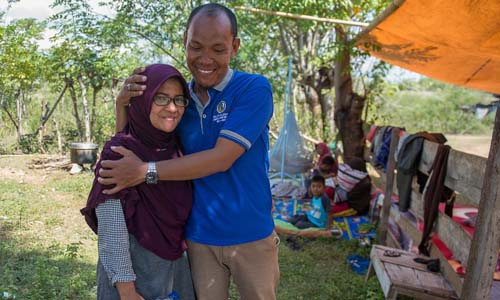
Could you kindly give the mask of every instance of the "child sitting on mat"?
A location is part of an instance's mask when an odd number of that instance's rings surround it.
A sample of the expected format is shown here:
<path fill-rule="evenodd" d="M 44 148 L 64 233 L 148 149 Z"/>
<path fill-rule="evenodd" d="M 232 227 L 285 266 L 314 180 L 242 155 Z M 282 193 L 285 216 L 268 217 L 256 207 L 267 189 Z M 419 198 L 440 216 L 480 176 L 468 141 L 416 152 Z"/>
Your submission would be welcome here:
<path fill-rule="evenodd" d="M 330 212 L 331 208 L 329 198 L 324 194 L 325 186 L 325 178 L 320 175 L 316 175 L 311 178 L 310 192 L 312 195 L 312 199 L 310 204 L 311 208 L 305 214 L 293 216 L 289 221 L 293 225 L 300 229 L 312 227 L 317 227 L 322 228 L 329 229 L 332 222 L 332 216 Z"/>
<path fill-rule="evenodd" d="M 369 208 L 371 189 L 371 179 L 367 172 L 365 160 L 357 157 L 353 157 L 351 158 L 347 158 L 345 163 L 339 165 L 338 174 L 336 178 L 337 184 L 335 188 L 334 204 L 333 205 L 332 210 L 335 215 L 348 210 L 352 211 L 352 214 L 364 214 L 368 212 Z"/>

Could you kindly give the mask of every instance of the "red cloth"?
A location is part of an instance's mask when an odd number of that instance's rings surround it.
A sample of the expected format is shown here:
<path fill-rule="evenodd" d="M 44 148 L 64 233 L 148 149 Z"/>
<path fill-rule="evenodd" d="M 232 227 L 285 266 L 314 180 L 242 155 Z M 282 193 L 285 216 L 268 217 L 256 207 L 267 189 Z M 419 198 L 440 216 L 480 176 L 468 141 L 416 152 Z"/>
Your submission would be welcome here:
<path fill-rule="evenodd" d="M 334 213 L 339 213 L 347 210 L 350 209 L 350 208 L 347 201 L 343 202 L 337 203 L 333 205 L 331 211 Z"/>
<path fill-rule="evenodd" d="M 368 133 L 365 138 L 365 139 L 371 143 L 375 135 L 377 127 L 376 125 L 371 125 L 370 129 Z"/>
<path fill-rule="evenodd" d="M 326 186 L 324 190 L 324 192 L 328 197 L 331 200 L 333 200 L 335 193 L 335 188 L 328 186 Z"/>

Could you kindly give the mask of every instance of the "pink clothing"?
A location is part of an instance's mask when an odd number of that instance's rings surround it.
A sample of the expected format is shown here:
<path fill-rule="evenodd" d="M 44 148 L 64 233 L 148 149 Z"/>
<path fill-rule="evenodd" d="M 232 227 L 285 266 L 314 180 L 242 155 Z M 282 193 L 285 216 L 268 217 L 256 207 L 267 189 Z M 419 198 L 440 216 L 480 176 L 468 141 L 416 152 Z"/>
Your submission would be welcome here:
<path fill-rule="evenodd" d="M 319 167 L 324 157 L 328 156 L 332 156 L 331 152 L 327 144 L 325 143 L 319 143 L 316 145 L 316 149 L 319 154 L 320 154 L 320 158 L 318 160 L 317 166 Z"/>

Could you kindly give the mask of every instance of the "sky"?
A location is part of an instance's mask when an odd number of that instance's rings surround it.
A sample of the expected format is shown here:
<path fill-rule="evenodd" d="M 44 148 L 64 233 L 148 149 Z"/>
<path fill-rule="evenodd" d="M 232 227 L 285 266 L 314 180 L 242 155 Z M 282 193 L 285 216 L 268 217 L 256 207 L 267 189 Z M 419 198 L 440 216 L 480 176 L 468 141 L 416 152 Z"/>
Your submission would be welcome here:
<path fill-rule="evenodd" d="M 20 2 L 14 3 L 6 14 L 5 19 L 8 24 L 12 19 L 27 18 L 35 18 L 39 20 L 43 20 L 47 18 L 53 14 L 58 12 L 50 7 L 53 0 L 21 0 Z M 40 47 L 45 49 L 50 47 L 49 38 L 55 33 L 51 30 L 47 30 L 44 36 L 44 40 L 40 42 Z M 88 1 L 95 11 L 102 14 L 110 13 L 110 11 L 106 11 L 106 9 L 98 6 L 99 0 L 90 0 Z M 4 11 L 7 7 L 7 0 L 0 0 L 0 10 Z"/>
<path fill-rule="evenodd" d="M 7 13 L 5 18 L 8 23 L 13 19 L 24 18 L 35 18 L 41 20 L 45 19 L 57 11 L 49 7 L 53 0 L 22 0 L 13 4 Z M 397 82 L 406 79 L 419 79 L 421 75 L 397 67 L 391 69 L 388 75 L 388 81 Z M 40 42 L 40 47 L 45 49 L 50 47 L 49 38 L 55 33 L 49 29 L 44 36 L 44 40 Z M 111 12 L 105 10 L 107 9 L 98 6 L 98 0 L 89 0 L 89 2 L 95 11 L 102 14 L 108 14 Z M 4 11 L 7 7 L 7 0 L 0 0 L 0 10 Z"/>

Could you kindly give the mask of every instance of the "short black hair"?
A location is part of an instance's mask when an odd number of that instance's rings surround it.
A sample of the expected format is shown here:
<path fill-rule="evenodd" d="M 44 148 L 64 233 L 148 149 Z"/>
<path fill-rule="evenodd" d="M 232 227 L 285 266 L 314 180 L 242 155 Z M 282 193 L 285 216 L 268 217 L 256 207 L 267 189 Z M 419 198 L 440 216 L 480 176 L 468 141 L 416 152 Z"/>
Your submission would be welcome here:
<path fill-rule="evenodd" d="M 199 14 L 202 13 L 208 16 L 216 16 L 221 13 L 225 14 L 228 18 L 230 22 L 231 26 L 231 32 L 234 38 L 236 38 L 238 33 L 237 22 L 235 14 L 227 7 L 220 4 L 214 3 L 208 3 L 199 6 L 193 9 L 188 19 L 186 27 L 186 33 L 189 28 L 194 17 Z"/>
<path fill-rule="evenodd" d="M 318 182 L 323 184 L 324 186 L 325 184 L 325 178 L 321 175 L 314 175 L 311 180 L 311 182 Z"/>
<path fill-rule="evenodd" d="M 321 164 L 326 164 L 331 166 L 335 165 L 335 159 L 331 156 L 326 156 L 321 160 Z"/>

